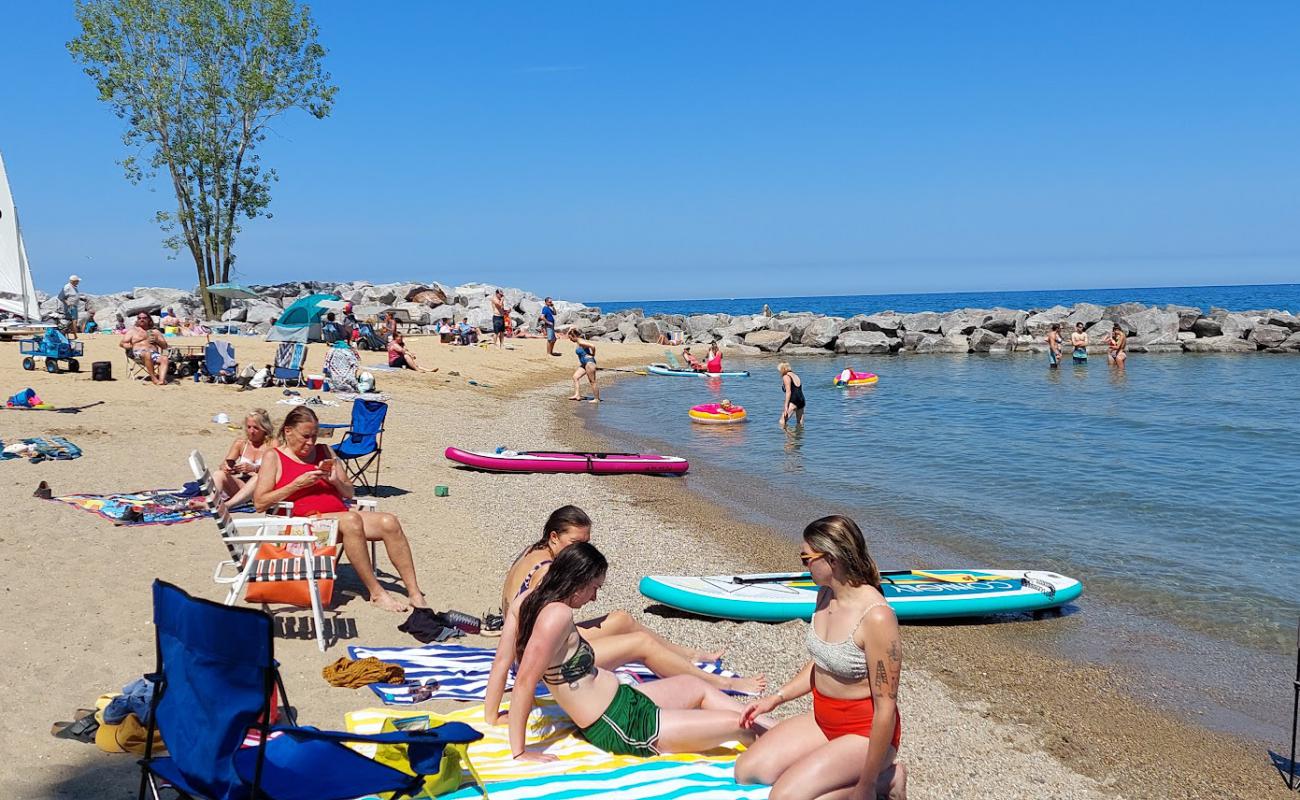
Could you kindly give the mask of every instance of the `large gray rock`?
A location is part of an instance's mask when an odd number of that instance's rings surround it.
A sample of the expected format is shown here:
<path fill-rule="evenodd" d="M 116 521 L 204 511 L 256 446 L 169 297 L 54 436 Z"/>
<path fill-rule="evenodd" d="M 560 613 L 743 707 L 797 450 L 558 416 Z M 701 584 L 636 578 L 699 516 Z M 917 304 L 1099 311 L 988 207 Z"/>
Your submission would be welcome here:
<path fill-rule="evenodd" d="M 919 312 L 903 315 L 902 326 L 908 331 L 930 333 L 940 333 L 942 318 L 937 312 Z"/>
<path fill-rule="evenodd" d="M 179 304 L 190 305 L 198 305 L 193 293 L 186 291 L 164 287 L 135 287 L 131 293 L 135 298 L 146 297 L 156 298 L 163 306 Z"/>
<path fill-rule="evenodd" d="M 1300 331 L 1292 334 L 1278 348 L 1285 351 L 1300 352 Z"/>
<path fill-rule="evenodd" d="M 914 351 L 919 344 L 927 335 L 933 335 L 917 331 L 912 331 L 904 330 L 901 335 L 902 349 L 910 351 Z"/>
<path fill-rule="evenodd" d="M 1118 304 L 1111 305 L 1104 308 L 1103 312 L 1103 316 L 1107 318 L 1121 320 L 1127 316 L 1148 310 L 1149 307 L 1143 304 L 1135 302 L 1126 302 Z"/>
<path fill-rule="evenodd" d="M 618 324 L 618 332 L 621 334 L 624 341 L 628 341 L 639 340 L 639 330 L 638 323 L 630 320 L 624 320 Z"/>
<path fill-rule="evenodd" d="M 362 290 L 362 298 L 364 302 L 373 303 L 383 305 L 392 305 L 397 299 L 398 295 L 396 286 L 392 285 L 381 285 L 368 287 Z"/>
<path fill-rule="evenodd" d="M 1218 319 L 1211 317 L 1201 317 L 1194 321 L 1191 331 L 1198 337 L 1215 337 L 1223 335 L 1222 327 Z"/>
<path fill-rule="evenodd" d="M 263 301 L 250 301 L 245 314 L 244 321 L 254 325 L 265 323 L 277 318 L 285 310 L 274 304 Z"/>
<path fill-rule="evenodd" d="M 422 325 L 427 324 L 431 321 L 428 307 L 420 303 L 415 303 L 401 302 L 394 305 L 394 309 L 399 310 L 406 311 L 411 323 L 418 325 Z"/>
<path fill-rule="evenodd" d="M 1170 304 L 1163 307 L 1165 311 L 1177 314 L 1179 317 L 1179 331 L 1191 331 L 1195 323 L 1201 316 L 1201 312 L 1200 308 Z"/>
<path fill-rule="evenodd" d="M 761 355 L 763 351 L 757 347 L 737 342 L 733 340 L 721 345 L 729 354 L 755 356 Z"/>
<path fill-rule="evenodd" d="M 709 332 L 721 326 L 719 315 L 713 314 L 701 314 L 687 317 L 686 322 L 686 330 L 694 336 Z"/>
<path fill-rule="evenodd" d="M 812 347 L 805 345 L 791 345 L 784 346 L 780 352 L 782 356 L 831 356 L 836 355 L 834 351 L 829 349 L 818 347 Z"/>
<path fill-rule="evenodd" d="M 1183 349 L 1188 352 L 1199 353 L 1222 353 L 1245 352 L 1256 352 L 1257 348 L 1255 344 L 1235 336 L 1221 335 L 1201 338 L 1183 343 Z"/>
<path fill-rule="evenodd" d="M 462 308 L 453 304 L 444 304 L 434 307 L 428 311 L 428 316 L 430 320 L 434 321 L 446 319 L 450 320 L 454 319 L 463 312 Z"/>
<path fill-rule="evenodd" d="M 163 300 L 149 295 L 142 295 L 126 301 L 118 308 L 124 317 L 130 318 L 141 313 L 157 314 L 163 308 Z"/>
<path fill-rule="evenodd" d="M 828 347 L 833 344 L 843 327 L 845 320 L 837 317 L 824 317 L 813 320 L 803 331 L 799 343 L 803 345 L 813 347 Z"/>
<path fill-rule="evenodd" d="M 1052 324 L 1060 324 L 1064 327 L 1064 322 L 1071 312 L 1068 308 L 1059 305 L 1048 309 L 1031 314 L 1027 318 L 1025 322 L 1025 332 L 1036 337 L 1045 336 Z"/>
<path fill-rule="evenodd" d="M 1144 335 L 1129 337 L 1127 345 L 1129 350 L 1133 352 L 1146 353 L 1169 352 L 1177 352 L 1182 350 L 1182 333 L 1177 331 L 1161 330 Z"/>
<path fill-rule="evenodd" d="M 959 334 L 954 334 L 947 336 L 936 334 L 926 334 L 916 346 L 916 353 L 969 353 L 969 343 L 966 336 Z"/>
<path fill-rule="evenodd" d="M 469 325 L 483 332 L 491 332 L 492 328 L 493 316 L 490 307 L 481 305 L 477 306 L 472 306 L 466 309 L 463 315 Z"/>
<path fill-rule="evenodd" d="M 517 306 L 518 310 L 528 319 L 533 320 L 537 319 L 540 315 L 543 307 L 543 303 L 535 298 L 530 298 L 526 297 L 519 301 Z"/>
<path fill-rule="evenodd" d="M 974 331 L 981 320 L 973 317 L 964 310 L 957 310 L 944 314 L 940 323 L 940 331 L 945 337 L 968 334 Z"/>
<path fill-rule="evenodd" d="M 756 315 L 741 315 L 733 318 L 730 323 L 717 331 L 720 335 L 740 338 L 753 331 L 768 329 L 773 322 L 773 318 Z"/>
<path fill-rule="evenodd" d="M 643 342 L 656 343 L 661 335 L 666 332 L 666 328 L 658 319 L 650 318 L 637 323 L 637 334 L 639 339 Z"/>
<path fill-rule="evenodd" d="M 891 312 L 868 315 L 862 318 L 860 325 L 862 331 L 876 331 L 881 332 L 891 337 L 895 337 L 902 326 L 902 316 Z"/>
<path fill-rule="evenodd" d="M 1253 327 L 1248 339 L 1263 348 L 1277 347 L 1282 345 L 1290 336 L 1292 332 L 1289 328 L 1279 325 L 1264 324 Z"/>
<path fill-rule="evenodd" d="M 802 334 L 814 319 L 809 315 L 787 317 L 776 317 L 771 319 L 769 330 L 774 331 L 783 331 L 789 333 L 791 342 L 796 343 L 801 342 Z"/>
<path fill-rule="evenodd" d="M 1077 323 L 1082 322 L 1086 328 L 1095 324 L 1106 317 L 1105 309 L 1099 305 L 1088 303 L 1080 303 L 1075 305 L 1062 323 L 1063 330 L 1072 330 Z"/>
<path fill-rule="evenodd" d="M 221 321 L 228 322 L 237 321 L 242 322 L 246 320 L 247 313 L 247 309 L 243 307 L 232 307 L 223 312 L 221 316 Z"/>
<path fill-rule="evenodd" d="M 1024 331 L 1028 315 L 1026 311 L 997 308 L 990 311 L 981 327 L 998 334 L 1005 335 L 1013 333 L 1020 333 Z"/>
<path fill-rule="evenodd" d="M 845 354 L 888 354 L 897 344 L 902 344 L 898 339 L 892 338 L 879 331 L 854 331 L 850 330 L 839 334 L 835 344 L 835 352 Z"/>
<path fill-rule="evenodd" d="M 973 352 L 984 353 L 990 352 L 994 346 L 1000 345 L 1000 350 L 1007 351 L 1006 337 L 985 328 L 977 328 L 970 335 L 968 341 L 969 347 Z"/>
<path fill-rule="evenodd" d="M 117 307 L 115 306 L 95 311 L 92 316 L 99 331 L 113 331 L 116 325 Z"/>
<path fill-rule="evenodd" d="M 1140 311 L 1128 314 L 1119 318 L 1119 324 L 1131 335 L 1147 337 L 1157 333 L 1167 333 L 1175 336 L 1181 328 L 1181 320 L 1178 314 L 1153 308 L 1145 308 Z"/>
<path fill-rule="evenodd" d="M 1274 312 L 1269 314 L 1266 320 L 1266 324 L 1284 327 L 1288 328 L 1292 332 L 1300 331 L 1300 317 L 1294 315 L 1288 312 Z"/>
<path fill-rule="evenodd" d="M 1246 338 L 1259 322 L 1258 317 L 1237 313 L 1228 313 L 1218 317 L 1219 322 L 1223 335 L 1241 338 Z"/>
<path fill-rule="evenodd" d="M 786 331 L 772 330 L 758 330 L 748 334 L 743 338 L 746 345 L 756 347 L 765 352 L 778 352 L 791 338 L 790 333 Z"/>

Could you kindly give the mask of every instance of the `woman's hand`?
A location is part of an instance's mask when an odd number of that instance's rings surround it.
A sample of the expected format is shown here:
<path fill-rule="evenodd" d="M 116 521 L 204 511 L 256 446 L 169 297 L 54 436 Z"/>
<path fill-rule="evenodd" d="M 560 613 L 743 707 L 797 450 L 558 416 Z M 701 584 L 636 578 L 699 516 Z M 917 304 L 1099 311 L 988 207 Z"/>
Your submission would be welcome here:
<path fill-rule="evenodd" d="M 325 473 L 318 469 L 313 469 L 295 478 L 287 487 L 292 490 L 290 494 L 311 487 L 321 480 L 327 477 Z"/>
<path fill-rule="evenodd" d="M 779 695 L 769 695 L 748 704 L 742 712 L 740 720 L 741 727 L 748 728 L 753 726 L 757 717 L 771 712 L 784 701 Z"/>
<path fill-rule="evenodd" d="M 514 760 L 541 763 L 550 763 L 558 760 L 557 756 L 537 751 L 524 750 L 524 751 L 514 756 Z"/>

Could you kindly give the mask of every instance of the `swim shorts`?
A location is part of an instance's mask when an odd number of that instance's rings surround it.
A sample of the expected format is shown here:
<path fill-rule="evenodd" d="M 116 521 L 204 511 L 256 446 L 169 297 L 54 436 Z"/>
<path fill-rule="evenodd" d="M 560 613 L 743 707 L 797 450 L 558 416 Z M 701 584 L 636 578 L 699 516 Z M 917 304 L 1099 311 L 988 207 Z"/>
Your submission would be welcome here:
<path fill-rule="evenodd" d="M 1086 363 L 1088 357 L 1086 348 L 1080 347 L 1075 347 L 1072 354 L 1074 363 L 1079 364 Z"/>
<path fill-rule="evenodd" d="M 1049 362 L 1050 366 L 1054 367 L 1058 365 L 1058 354 L 1054 351 L 1049 349 Z"/>
<path fill-rule="evenodd" d="M 500 334 L 505 332 L 505 322 L 503 316 L 493 316 L 493 330 L 494 334 Z"/>
<path fill-rule="evenodd" d="M 620 684 L 609 706 L 597 721 L 582 730 L 583 737 L 592 745 L 611 754 L 649 757 L 659 754 L 655 746 L 659 735 L 659 708 L 650 698 L 626 684 Z"/>

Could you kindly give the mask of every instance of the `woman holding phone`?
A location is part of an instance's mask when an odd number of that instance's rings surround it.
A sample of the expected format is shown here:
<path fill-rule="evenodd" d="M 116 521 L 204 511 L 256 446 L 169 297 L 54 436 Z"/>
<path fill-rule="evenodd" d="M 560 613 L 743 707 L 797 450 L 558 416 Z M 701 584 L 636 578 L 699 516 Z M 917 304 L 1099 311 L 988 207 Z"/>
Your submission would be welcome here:
<path fill-rule="evenodd" d="M 258 473 L 264 456 L 274 448 L 274 441 L 272 437 L 273 427 L 266 409 L 257 408 L 250 411 L 244 420 L 244 435 L 234 441 L 228 451 L 223 465 L 213 476 L 216 484 L 225 497 L 228 505 L 233 508 L 243 505 L 251 499 L 256 486 L 255 478 Z"/>
<path fill-rule="evenodd" d="M 355 488 L 325 445 L 317 443 L 318 420 L 314 412 L 306 406 L 297 406 L 291 410 L 280 427 L 277 446 L 263 459 L 257 478 L 253 504 L 259 512 L 265 512 L 279 502 L 292 501 L 294 516 L 336 519 L 344 551 L 367 592 L 371 603 L 382 609 L 395 612 L 406 612 L 411 606 L 424 607 L 428 605 L 418 586 L 409 543 L 397 518 L 389 513 L 351 511 L 346 501 L 354 498 Z M 376 579 L 367 546 L 367 541 L 382 541 L 386 552 L 407 590 L 409 604 L 389 594 Z"/>

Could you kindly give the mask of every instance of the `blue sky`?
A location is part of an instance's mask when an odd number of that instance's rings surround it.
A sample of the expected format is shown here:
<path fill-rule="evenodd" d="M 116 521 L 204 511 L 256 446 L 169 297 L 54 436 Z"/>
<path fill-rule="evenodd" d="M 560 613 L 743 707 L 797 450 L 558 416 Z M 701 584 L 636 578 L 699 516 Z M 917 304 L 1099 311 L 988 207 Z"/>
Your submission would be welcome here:
<path fill-rule="evenodd" d="M 1300 3 L 686 3 L 360 3 L 332 0 L 313 5 L 339 93 L 336 111 L 323 122 L 299 114 L 283 119 L 262 153 L 280 172 L 270 219 L 248 223 L 238 247 L 240 280 L 485 280 L 583 300 L 1294 282 L 1300 269 Z M 121 176 L 121 127 L 63 48 L 76 31 L 70 2 L 14 3 L 0 32 L 0 144 L 17 200 L 37 285 L 50 291 L 75 270 L 91 293 L 145 284 L 193 286 L 193 262 L 168 259 L 152 213 L 175 205 L 167 186 L 133 187 Z"/>

